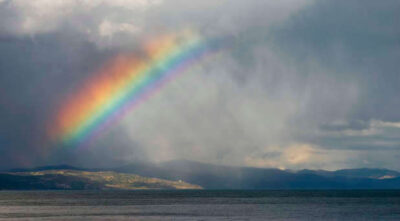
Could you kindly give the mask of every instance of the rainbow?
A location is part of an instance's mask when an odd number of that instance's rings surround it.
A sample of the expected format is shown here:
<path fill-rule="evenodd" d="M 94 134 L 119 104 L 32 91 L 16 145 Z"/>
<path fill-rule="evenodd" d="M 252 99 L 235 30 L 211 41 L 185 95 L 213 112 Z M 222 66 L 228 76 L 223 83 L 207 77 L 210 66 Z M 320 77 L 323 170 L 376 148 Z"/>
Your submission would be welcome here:
<path fill-rule="evenodd" d="M 74 146 L 82 144 L 99 136 L 104 130 L 112 125 L 157 91 L 164 85 L 178 75 L 202 60 L 205 56 L 212 54 L 220 49 L 223 44 L 222 40 L 205 41 L 192 32 L 183 32 L 185 33 L 167 35 L 157 38 L 145 44 L 143 48 L 144 53 L 140 53 L 140 56 L 133 54 L 118 55 L 110 61 L 83 84 L 83 87 L 66 99 L 57 109 L 55 116 L 52 120 L 48 129 L 51 140 L 69 146 Z"/>

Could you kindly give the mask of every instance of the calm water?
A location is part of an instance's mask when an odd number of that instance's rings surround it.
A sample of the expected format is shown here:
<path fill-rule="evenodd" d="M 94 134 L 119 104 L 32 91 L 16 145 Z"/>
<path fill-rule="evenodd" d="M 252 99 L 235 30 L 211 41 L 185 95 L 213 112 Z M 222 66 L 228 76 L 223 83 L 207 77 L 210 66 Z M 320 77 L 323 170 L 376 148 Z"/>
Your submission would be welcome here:
<path fill-rule="evenodd" d="M 400 191 L 105 191 L 101 192 L 85 191 L 0 191 L 0 220 L 400 220 Z"/>

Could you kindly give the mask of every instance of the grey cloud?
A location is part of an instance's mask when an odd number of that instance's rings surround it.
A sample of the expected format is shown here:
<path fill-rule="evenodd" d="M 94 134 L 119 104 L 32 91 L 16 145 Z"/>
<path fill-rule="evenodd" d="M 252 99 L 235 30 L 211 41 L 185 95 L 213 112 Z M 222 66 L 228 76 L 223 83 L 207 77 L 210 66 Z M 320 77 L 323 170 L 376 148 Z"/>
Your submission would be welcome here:
<path fill-rule="evenodd" d="M 310 63 L 316 63 L 330 70 L 329 76 L 357 87 L 357 98 L 351 100 L 349 108 L 336 118 L 330 118 L 330 116 L 340 113 L 335 107 L 336 103 L 332 105 L 319 101 L 314 102 L 314 109 L 322 105 L 334 111 L 322 111 L 322 118 L 312 123 L 314 111 L 308 110 L 303 114 L 296 116 L 294 121 L 310 129 L 302 131 L 294 131 L 293 135 L 299 140 L 313 143 L 325 148 L 336 149 L 362 150 L 364 156 L 370 163 L 376 151 L 383 151 L 390 155 L 397 155 L 400 142 L 397 135 L 397 128 L 375 125 L 371 123 L 378 121 L 399 121 L 400 114 L 397 110 L 400 106 L 397 94 L 400 94 L 398 71 L 400 67 L 397 61 L 400 54 L 400 33 L 398 27 L 399 16 L 397 12 L 400 6 L 397 1 L 386 1 L 382 3 L 374 1 L 365 1 L 361 4 L 357 1 L 319 1 L 296 13 L 286 24 L 276 27 L 274 37 L 277 49 L 304 70 L 310 71 Z M 339 88 L 333 84 L 330 94 L 338 99 L 348 99 L 347 93 L 340 94 L 347 88 Z M 385 165 L 390 164 L 394 167 L 398 167 L 398 162 L 389 156 Z"/>
<path fill-rule="evenodd" d="M 321 124 L 320 127 L 321 130 L 328 131 L 336 131 L 353 130 L 361 130 L 370 128 L 370 122 L 368 122 L 360 120 L 351 120 L 347 122 L 330 122 L 325 124 Z"/>
<path fill-rule="evenodd" d="M 399 79 L 398 75 L 399 65 L 397 61 L 400 55 L 400 31 L 397 27 L 400 19 L 398 11 L 400 6 L 397 1 L 386 1 L 382 3 L 374 1 L 365 1 L 361 4 L 357 1 L 319 1 L 306 9 L 299 12 L 286 24 L 277 28 L 276 37 L 279 48 L 288 53 L 297 62 L 307 64 L 310 59 L 334 71 L 336 77 L 348 81 L 355 81 L 362 89 L 362 95 L 356 103 L 350 117 L 359 120 L 380 119 L 390 121 L 398 121 L 400 116 L 396 110 L 400 104 L 398 99 L 394 95 L 399 93 Z"/>
<path fill-rule="evenodd" d="M 1 167 L 17 166 L 24 161 L 31 165 L 62 162 L 88 166 L 102 166 L 120 164 L 133 160 L 166 160 L 176 158 L 185 158 L 208 162 L 239 165 L 281 166 L 288 168 L 311 167 L 330 168 L 384 165 L 391 168 L 400 168 L 394 157 L 400 142 L 397 136 L 398 128 L 385 125 L 371 125 L 373 121 L 398 122 L 399 93 L 398 62 L 399 54 L 398 3 L 394 1 L 366 1 L 361 5 L 355 1 L 204 1 L 99 1 L 33 1 L 29 3 L 8 0 L 0 2 L 0 111 L 2 123 L 0 127 L 1 159 L 15 158 L 14 164 L 4 162 Z M 44 149 L 41 145 L 43 124 L 56 106 L 69 94 L 80 87 L 81 83 L 108 59 L 117 53 L 135 50 L 146 39 L 155 35 L 180 31 L 186 28 L 193 29 L 205 38 L 230 36 L 233 42 L 230 48 L 169 84 L 160 92 L 132 112 L 86 149 Z M 45 10 L 42 17 L 35 16 L 34 9 Z M 63 13 L 52 13 L 60 8 L 64 9 Z M 379 149 L 385 149 L 385 153 L 375 154 Z M 378 130 L 379 134 L 369 133 L 372 129 Z M 42 152 L 52 152 L 44 157 Z"/>
<path fill-rule="evenodd" d="M 78 88 L 82 80 L 98 68 L 98 64 L 102 63 L 115 52 L 109 51 L 105 52 L 97 50 L 95 46 L 75 33 L 65 33 L 38 35 L 33 39 L 29 37 L 14 37 L 10 36 L 2 37 L 0 41 L 0 103 L 1 123 L 0 148 L 5 153 L 1 156 L 8 160 L 1 160 L 4 167 L 17 166 L 22 163 L 27 165 L 41 163 L 46 160 L 44 155 L 51 150 L 46 148 L 45 138 L 47 131 L 47 126 L 56 106 L 61 103 L 67 95 Z"/>

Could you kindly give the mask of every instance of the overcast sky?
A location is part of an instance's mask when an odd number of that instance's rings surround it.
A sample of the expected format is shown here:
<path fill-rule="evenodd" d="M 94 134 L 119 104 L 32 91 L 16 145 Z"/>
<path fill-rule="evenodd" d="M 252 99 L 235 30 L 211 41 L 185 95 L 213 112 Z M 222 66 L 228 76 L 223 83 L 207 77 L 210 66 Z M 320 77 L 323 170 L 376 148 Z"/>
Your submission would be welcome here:
<path fill-rule="evenodd" d="M 400 170 L 400 2 L 396 0 L 335 0 L 282 0 L 278 1 L 256 0 L 111 0 L 0 0 L 0 168 L 22 167 L 64 163 L 78 166 L 97 167 L 122 165 L 134 161 L 165 161 L 175 159 L 185 159 L 218 164 L 297 169 L 330 169 L 364 167 L 382 167 Z M 204 39 L 230 36 L 233 43 L 217 56 L 171 81 L 157 93 L 107 130 L 102 136 L 85 148 L 72 148 L 50 145 L 46 142 L 46 127 L 58 104 L 75 91 L 105 63 L 118 54 L 134 51 L 147 39 L 170 33 L 177 33 L 188 29 L 193 30 Z"/>

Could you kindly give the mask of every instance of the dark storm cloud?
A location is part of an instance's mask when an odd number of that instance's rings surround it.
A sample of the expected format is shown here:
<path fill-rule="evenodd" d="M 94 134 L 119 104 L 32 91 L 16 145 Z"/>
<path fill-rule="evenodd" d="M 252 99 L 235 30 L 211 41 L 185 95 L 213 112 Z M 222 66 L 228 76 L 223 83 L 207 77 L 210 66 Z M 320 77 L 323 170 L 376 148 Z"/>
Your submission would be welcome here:
<path fill-rule="evenodd" d="M 398 60 L 400 56 L 400 13 L 399 15 L 400 5 L 398 1 L 392 0 L 381 2 L 371 0 L 361 2 L 352 0 L 348 1 L 341 0 L 337 1 L 319 1 L 294 15 L 288 23 L 277 28 L 276 37 L 279 48 L 293 56 L 296 61 L 302 63 L 312 60 L 324 65 L 335 71 L 336 77 L 356 81 L 362 88 L 362 96 L 355 106 L 351 117 L 362 120 L 377 119 L 388 121 L 400 121 L 400 114 L 397 110 L 400 106 L 400 101 L 395 95 L 399 94 L 400 90 L 398 86 L 400 82 L 400 64 Z"/>
<path fill-rule="evenodd" d="M 400 6 L 399 1 L 387 1 L 381 2 L 369 1 L 318 1 L 312 5 L 298 12 L 284 25 L 277 27 L 275 34 L 277 47 L 307 71 L 310 62 L 317 63 L 333 71 L 330 75 L 335 78 L 353 82 L 360 88 L 357 100 L 352 104 L 352 108 L 346 114 L 343 119 L 330 121 L 319 121 L 319 130 L 332 132 L 343 131 L 349 132 L 333 138 L 325 133 L 315 136 L 308 134 L 302 134 L 306 139 L 330 148 L 371 149 L 377 149 L 399 151 L 399 135 L 393 134 L 387 137 L 390 130 L 370 123 L 378 120 L 397 123 L 400 119 L 400 101 L 397 97 L 400 93 L 400 65 L 398 61 L 400 57 L 400 16 L 399 12 Z M 351 131 L 360 133 L 377 128 L 383 129 L 378 135 L 372 132 L 361 136 L 351 136 Z M 309 112 L 299 118 L 311 119 Z M 336 90 L 331 90 L 332 95 L 340 97 Z M 316 103 L 315 108 L 320 108 Z"/>
<path fill-rule="evenodd" d="M 362 166 L 400 168 L 397 158 L 400 139 L 398 134 L 400 81 L 399 6 L 398 1 L 317 1 L 192 1 L 172 0 L 108 1 L 0 0 L 0 167 L 8 167 L 62 162 L 90 166 L 105 166 L 135 160 L 163 160 L 183 158 L 215 163 L 254 166 L 266 166 L 292 168 L 333 168 Z M 84 149 L 44 147 L 44 129 L 56 106 L 64 101 L 65 97 L 78 90 L 87 77 L 92 75 L 106 60 L 122 51 L 134 51 L 146 38 L 160 34 L 179 32 L 191 28 L 204 38 L 231 36 L 233 43 L 230 48 L 196 69 L 190 70 L 182 77 L 171 82 L 161 92 L 139 107 L 88 148 Z"/>
<path fill-rule="evenodd" d="M 114 53 L 110 51 L 99 51 L 93 44 L 83 39 L 77 33 L 65 32 L 42 34 L 33 37 L 22 37 L 2 36 L 0 42 L 0 102 L 1 124 L 0 147 L 3 152 L 2 156 L 9 161 L 1 160 L 2 166 L 13 166 L 23 163 L 40 163 L 44 154 L 49 154 L 50 150 L 46 148 L 46 138 L 47 128 L 55 109 L 70 92 L 78 89 L 81 80 L 86 78 L 91 73 L 102 63 Z M 27 156 L 26 159 L 19 159 L 21 156 Z"/>

